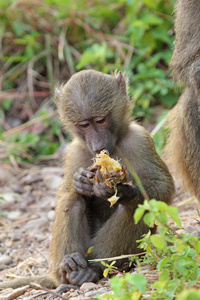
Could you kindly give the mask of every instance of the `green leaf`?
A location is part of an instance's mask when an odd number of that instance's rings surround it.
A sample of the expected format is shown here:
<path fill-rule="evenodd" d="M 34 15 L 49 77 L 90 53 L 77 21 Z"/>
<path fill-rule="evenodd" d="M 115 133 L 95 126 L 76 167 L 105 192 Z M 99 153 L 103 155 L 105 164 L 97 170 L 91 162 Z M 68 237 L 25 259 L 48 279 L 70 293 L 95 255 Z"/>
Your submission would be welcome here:
<path fill-rule="evenodd" d="M 13 29 L 17 36 L 23 36 L 23 35 L 25 32 L 25 23 L 16 21 L 15 20 L 12 24 Z"/>
<path fill-rule="evenodd" d="M 130 283 L 135 285 L 139 291 L 141 291 L 143 295 L 146 291 L 147 285 L 147 279 L 143 276 L 145 275 L 139 274 L 133 274 L 131 278 Z"/>
<path fill-rule="evenodd" d="M 200 240 L 196 241 L 195 242 L 195 250 L 197 254 L 200 254 Z"/>
<path fill-rule="evenodd" d="M 178 238 L 175 242 L 175 245 L 174 243 L 177 252 L 180 253 L 182 253 L 184 250 L 186 246 L 185 242 L 179 239 Z"/>
<path fill-rule="evenodd" d="M 200 290 L 193 288 L 186 290 L 181 292 L 177 297 L 176 300 L 200 300 Z"/>
<path fill-rule="evenodd" d="M 182 225 L 182 223 L 179 217 L 178 213 L 178 209 L 177 207 L 169 206 L 168 205 L 167 212 L 171 218 L 175 221 L 175 222 L 180 228 Z"/>
<path fill-rule="evenodd" d="M 144 214 L 145 210 L 144 208 L 140 207 L 138 207 L 135 212 L 134 215 L 134 219 L 136 225 L 141 219 Z"/>
<path fill-rule="evenodd" d="M 158 217 L 159 220 L 161 224 L 165 224 L 165 225 L 168 223 L 168 219 L 166 213 L 164 212 L 160 212 L 157 217 Z"/>
<path fill-rule="evenodd" d="M 166 243 L 160 235 L 156 234 L 155 234 L 151 236 L 150 239 L 150 240 L 155 247 L 159 249 L 163 249 L 167 246 Z"/>
<path fill-rule="evenodd" d="M 2 102 L 2 106 L 4 110 L 8 111 L 11 107 L 13 103 L 13 99 L 7 99 L 3 101 Z"/>
<path fill-rule="evenodd" d="M 161 281 L 165 282 L 169 280 L 170 279 L 169 274 L 170 276 L 169 270 L 165 269 L 160 275 L 159 277 L 159 281 Z"/>
<path fill-rule="evenodd" d="M 86 66 L 87 64 L 102 63 L 106 62 L 106 58 L 109 58 L 113 56 L 113 54 L 111 50 L 110 50 L 108 46 L 105 42 L 101 44 L 103 45 L 97 44 L 93 44 L 89 49 L 88 47 L 82 55 L 77 66 L 77 69 L 80 69 Z"/>
<path fill-rule="evenodd" d="M 156 10 L 158 7 L 161 1 L 162 0 L 153 0 L 155 1 L 149 0 L 145 0 L 144 2 L 146 6 L 150 8 L 151 9 Z"/>
<path fill-rule="evenodd" d="M 109 270 L 110 269 L 105 269 L 103 272 L 103 276 L 106 278 L 108 276 Z"/>
<path fill-rule="evenodd" d="M 161 95 L 160 98 L 161 102 L 167 106 L 167 107 L 171 108 L 176 104 L 177 100 L 177 95 L 174 95 L 170 93 L 169 93 L 165 95 Z"/>
<path fill-rule="evenodd" d="M 157 265 L 157 266 L 158 271 L 160 271 L 165 267 L 167 263 L 171 261 L 172 260 L 168 257 L 163 257 L 165 258 L 161 259 Z"/>
<path fill-rule="evenodd" d="M 153 227 L 153 226 L 155 222 L 155 218 L 154 214 L 149 212 L 150 213 L 147 213 L 145 214 L 143 219 L 145 224 L 149 227 Z"/>
<path fill-rule="evenodd" d="M 161 201 L 158 201 L 154 199 L 150 200 L 150 205 L 154 207 L 153 208 L 155 212 L 162 211 L 166 211 L 166 210 L 168 206 L 165 202 Z"/>

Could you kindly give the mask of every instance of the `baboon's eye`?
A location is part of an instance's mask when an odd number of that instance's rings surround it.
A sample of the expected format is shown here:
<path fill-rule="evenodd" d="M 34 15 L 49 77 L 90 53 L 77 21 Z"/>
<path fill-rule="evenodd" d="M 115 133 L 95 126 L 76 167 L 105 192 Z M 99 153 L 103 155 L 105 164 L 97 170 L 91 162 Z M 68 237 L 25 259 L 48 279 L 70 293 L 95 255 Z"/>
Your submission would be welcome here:
<path fill-rule="evenodd" d="M 98 124 L 104 124 L 106 121 L 106 117 L 98 117 L 96 118 L 95 119 L 95 123 Z"/>
<path fill-rule="evenodd" d="M 86 121 L 82 121 L 78 123 L 78 125 L 80 128 L 85 129 L 89 127 L 90 126 L 90 122 Z"/>

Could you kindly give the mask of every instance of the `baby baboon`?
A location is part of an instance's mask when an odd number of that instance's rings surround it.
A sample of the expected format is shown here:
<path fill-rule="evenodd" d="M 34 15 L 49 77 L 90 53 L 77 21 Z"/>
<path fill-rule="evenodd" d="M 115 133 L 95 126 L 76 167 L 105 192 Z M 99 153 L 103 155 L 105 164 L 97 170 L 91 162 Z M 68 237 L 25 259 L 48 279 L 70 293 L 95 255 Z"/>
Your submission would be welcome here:
<path fill-rule="evenodd" d="M 27 282 L 36 281 L 46 286 L 55 287 L 62 283 L 80 285 L 87 281 L 97 282 L 102 276 L 103 266 L 99 263 L 89 263 L 87 259 L 94 259 L 110 257 L 125 254 L 139 253 L 141 250 L 137 248 L 136 240 L 140 239 L 143 234 L 148 232 L 148 228 L 142 221 L 135 225 L 133 215 L 138 204 L 143 202 L 143 197 L 129 171 L 128 179 L 133 181 L 132 186 L 118 184 L 118 192 L 119 200 L 111 207 L 107 199 L 114 194 L 114 189 L 109 187 L 104 182 L 92 184 L 87 175 L 94 175 L 90 168 L 93 163 L 93 158 L 102 150 L 108 150 L 111 157 L 115 159 L 121 159 L 120 162 L 124 165 L 124 156 L 137 173 L 149 197 L 170 203 L 174 188 L 173 181 L 166 166 L 156 152 L 151 136 L 145 129 L 134 122 L 130 122 L 129 101 L 125 79 L 121 73 L 112 76 L 91 70 L 80 72 L 72 76 L 70 80 L 56 91 L 56 101 L 61 119 L 67 130 L 73 134 L 74 138 L 67 152 L 65 163 L 65 173 L 63 181 L 58 193 L 58 200 L 51 244 L 51 255 L 53 263 L 49 275 L 45 276 L 19 280 L 0 284 L 0 288 L 27 284 Z M 86 252 L 91 246 L 93 250 L 86 258 Z M 117 266 L 123 263 L 119 260 Z M 123 153 L 123 157 L 119 156 Z"/>

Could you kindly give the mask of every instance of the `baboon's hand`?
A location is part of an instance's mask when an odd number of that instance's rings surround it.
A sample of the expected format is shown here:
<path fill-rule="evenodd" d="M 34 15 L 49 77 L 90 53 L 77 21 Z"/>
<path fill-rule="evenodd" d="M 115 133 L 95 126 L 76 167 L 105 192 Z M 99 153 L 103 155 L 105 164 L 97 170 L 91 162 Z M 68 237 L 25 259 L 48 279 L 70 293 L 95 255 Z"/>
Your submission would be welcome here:
<path fill-rule="evenodd" d="M 107 186 L 104 182 L 100 183 L 95 182 L 94 187 L 93 185 L 93 189 L 95 196 L 96 196 L 104 200 L 106 200 L 114 194 L 114 189 Z"/>
<path fill-rule="evenodd" d="M 99 280 L 99 278 L 96 272 L 91 268 L 89 268 L 86 260 L 80 253 L 76 252 L 65 256 L 60 266 L 60 270 L 62 275 L 62 283 L 66 283 L 66 282 L 71 284 L 80 286 L 81 285 L 85 282 L 95 282 Z"/>
<path fill-rule="evenodd" d="M 93 187 L 93 183 L 87 178 L 87 174 L 89 174 L 90 173 L 93 177 L 94 175 L 94 173 L 82 168 L 79 168 L 77 172 L 76 171 L 73 177 L 73 182 L 74 188 L 77 193 L 81 195 L 92 197 L 94 194 Z"/>

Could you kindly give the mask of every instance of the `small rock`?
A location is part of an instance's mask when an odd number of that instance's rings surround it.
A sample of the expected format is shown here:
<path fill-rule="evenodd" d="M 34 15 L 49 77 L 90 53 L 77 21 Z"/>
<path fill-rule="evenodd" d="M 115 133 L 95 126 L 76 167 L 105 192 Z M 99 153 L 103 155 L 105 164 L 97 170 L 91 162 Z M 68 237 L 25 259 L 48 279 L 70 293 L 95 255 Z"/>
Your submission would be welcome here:
<path fill-rule="evenodd" d="M 63 168 L 61 167 L 44 167 L 41 171 L 42 175 L 46 175 L 50 174 L 55 175 L 60 175 L 62 176 L 64 172 Z"/>
<path fill-rule="evenodd" d="M 92 291 L 90 291 L 86 293 L 85 294 L 86 297 L 94 297 L 99 294 L 103 294 L 108 293 L 108 290 L 105 288 L 100 288 L 100 289 Z"/>
<path fill-rule="evenodd" d="M 21 179 L 21 184 L 26 185 L 31 185 L 33 183 L 37 182 L 42 181 L 43 178 L 41 174 L 33 174 L 35 175 L 31 174 L 29 174 L 27 175 Z"/>
<path fill-rule="evenodd" d="M 42 242 L 46 237 L 43 235 L 38 234 L 34 234 L 34 236 L 38 242 Z"/>
<path fill-rule="evenodd" d="M 11 180 L 13 177 L 13 175 L 10 171 L 3 168 L 1 168 L 0 177 L 0 186 L 4 186 L 8 184 Z"/>
<path fill-rule="evenodd" d="M 47 214 L 47 218 L 51 221 L 53 221 L 55 218 L 55 211 L 54 210 L 50 210 Z"/>
<path fill-rule="evenodd" d="M 185 231 L 191 234 L 194 230 L 194 227 L 190 225 L 185 227 Z"/>
<path fill-rule="evenodd" d="M 28 230 L 32 230 L 41 228 L 47 226 L 49 223 L 48 219 L 46 217 L 42 217 L 40 218 L 28 221 L 25 225 L 24 228 Z"/>
<path fill-rule="evenodd" d="M 11 211 L 13 212 L 9 212 L 7 216 L 8 218 L 12 220 L 16 220 L 21 216 L 21 212 L 19 211 Z"/>
<path fill-rule="evenodd" d="M 78 294 L 75 290 L 74 292 L 70 293 L 70 297 L 74 297 L 78 296 Z"/>
<path fill-rule="evenodd" d="M 22 239 L 22 235 L 21 232 L 18 232 L 14 234 L 13 237 L 13 241 L 20 241 Z"/>
<path fill-rule="evenodd" d="M 52 197 L 50 200 L 50 207 L 51 209 L 55 209 L 57 202 L 56 197 Z"/>
<path fill-rule="evenodd" d="M 18 194 L 23 194 L 24 189 L 22 185 L 17 184 L 17 186 L 16 184 L 13 188 L 13 191 Z"/>
<path fill-rule="evenodd" d="M 15 193 L 6 193 L 2 194 L 2 196 L 5 201 L 0 202 L 0 206 L 2 210 L 6 207 L 8 207 L 12 204 L 16 202 L 17 202 L 17 200 L 20 196 L 19 194 Z"/>
<path fill-rule="evenodd" d="M 3 242 L 7 237 L 8 236 L 4 233 L 1 233 L 0 236 L 0 242 Z"/>
<path fill-rule="evenodd" d="M 43 179 L 44 183 L 45 184 L 47 188 L 55 190 L 59 187 L 58 186 L 62 180 L 62 177 L 57 175 L 49 174 L 50 175 L 45 175 Z"/>
<path fill-rule="evenodd" d="M 7 255 L 2 255 L 4 256 L 0 256 L 0 265 L 8 265 L 12 262 L 12 258 L 11 257 Z"/>
<path fill-rule="evenodd" d="M 91 290 L 100 287 L 98 285 L 92 282 L 86 282 L 82 284 L 80 288 L 81 291 Z"/>

